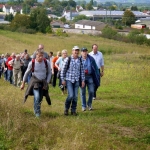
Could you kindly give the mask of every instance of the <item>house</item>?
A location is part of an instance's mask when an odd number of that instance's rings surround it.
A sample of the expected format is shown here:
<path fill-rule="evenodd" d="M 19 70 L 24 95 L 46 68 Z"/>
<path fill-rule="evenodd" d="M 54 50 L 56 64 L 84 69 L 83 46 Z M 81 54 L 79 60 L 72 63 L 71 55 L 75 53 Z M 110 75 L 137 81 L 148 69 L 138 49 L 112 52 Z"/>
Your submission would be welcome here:
<path fill-rule="evenodd" d="M 62 13 L 64 14 L 61 16 L 66 18 L 66 20 L 73 20 L 75 16 L 78 16 L 79 14 L 80 13 L 75 10 L 68 10 L 70 11 L 66 10 Z"/>
<path fill-rule="evenodd" d="M 48 18 L 59 18 L 59 17 L 53 14 L 48 14 Z"/>
<path fill-rule="evenodd" d="M 18 11 L 21 15 L 22 13 L 22 6 L 18 5 L 13 6 L 7 5 L 3 5 L 3 8 L 2 9 L 5 14 L 8 14 L 11 13 L 15 15 Z"/>
<path fill-rule="evenodd" d="M 64 28 L 64 23 L 63 23 L 60 21 L 52 21 L 51 24 L 52 28 Z"/>
<path fill-rule="evenodd" d="M 79 5 L 77 5 L 76 8 L 76 12 L 82 11 L 83 9 L 83 7 Z"/>
<path fill-rule="evenodd" d="M 79 21 L 75 23 L 75 29 L 79 29 L 92 30 L 98 30 L 99 31 L 103 29 L 106 25 L 105 23 L 98 21 L 84 20 L 79 20 Z"/>
<path fill-rule="evenodd" d="M 89 11 L 83 11 L 79 12 L 79 15 L 84 15 L 93 19 L 94 20 L 109 18 L 116 19 L 121 19 L 124 14 L 124 11 L 120 11 L 112 10 L 114 11 L 108 10 L 99 10 L 93 11 L 95 10 L 91 10 Z M 137 20 L 138 19 L 143 18 L 150 17 L 150 15 L 149 15 L 146 13 L 145 13 L 138 11 L 132 11 L 134 14 Z"/>

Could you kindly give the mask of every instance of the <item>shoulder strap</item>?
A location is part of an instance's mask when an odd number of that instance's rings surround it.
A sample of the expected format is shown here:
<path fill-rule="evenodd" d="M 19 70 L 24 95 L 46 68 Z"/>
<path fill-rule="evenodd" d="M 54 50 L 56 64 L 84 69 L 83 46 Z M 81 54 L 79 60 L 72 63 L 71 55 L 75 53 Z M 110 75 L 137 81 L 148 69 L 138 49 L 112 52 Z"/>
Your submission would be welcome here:
<path fill-rule="evenodd" d="M 34 72 L 35 60 L 36 59 L 32 59 L 32 70 L 31 68 L 32 72 Z"/>
<path fill-rule="evenodd" d="M 35 63 L 35 59 L 32 59 L 32 70 L 31 68 L 32 72 L 34 72 Z M 46 58 L 44 58 L 44 60 L 46 71 L 48 71 L 48 66 Z"/>
<path fill-rule="evenodd" d="M 45 68 L 48 69 L 47 59 L 45 58 L 44 57 Z"/>
<path fill-rule="evenodd" d="M 68 57 L 68 62 L 67 69 L 68 71 L 70 64 L 71 60 L 71 56 Z"/>

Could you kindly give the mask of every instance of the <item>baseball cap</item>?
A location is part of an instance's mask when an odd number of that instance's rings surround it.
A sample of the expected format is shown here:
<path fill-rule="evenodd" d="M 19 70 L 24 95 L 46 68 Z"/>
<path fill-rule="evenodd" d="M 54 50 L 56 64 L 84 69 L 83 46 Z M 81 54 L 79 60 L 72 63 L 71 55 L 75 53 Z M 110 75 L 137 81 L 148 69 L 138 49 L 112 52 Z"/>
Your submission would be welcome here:
<path fill-rule="evenodd" d="M 89 50 L 85 47 L 81 48 L 81 51 L 87 51 Z"/>
<path fill-rule="evenodd" d="M 81 49 L 77 46 L 75 46 L 71 49 L 74 50 L 79 50 Z"/>

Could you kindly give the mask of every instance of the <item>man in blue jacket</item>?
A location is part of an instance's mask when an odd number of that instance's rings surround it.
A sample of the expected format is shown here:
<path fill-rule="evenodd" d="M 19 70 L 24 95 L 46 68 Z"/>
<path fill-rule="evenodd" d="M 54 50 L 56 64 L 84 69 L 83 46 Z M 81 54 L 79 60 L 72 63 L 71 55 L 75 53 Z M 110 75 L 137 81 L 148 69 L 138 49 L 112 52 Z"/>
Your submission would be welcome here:
<path fill-rule="evenodd" d="M 94 87 L 96 87 L 100 86 L 100 74 L 97 66 L 95 61 L 93 57 L 88 54 L 88 52 L 87 48 L 82 48 L 81 51 L 81 57 L 83 65 L 85 76 L 85 85 L 84 87 L 80 87 L 81 99 L 82 107 L 82 111 L 86 111 L 86 107 L 88 107 L 89 110 L 92 110 L 92 101 L 94 94 Z M 86 103 L 86 87 L 87 85 L 88 93 L 88 100 Z"/>

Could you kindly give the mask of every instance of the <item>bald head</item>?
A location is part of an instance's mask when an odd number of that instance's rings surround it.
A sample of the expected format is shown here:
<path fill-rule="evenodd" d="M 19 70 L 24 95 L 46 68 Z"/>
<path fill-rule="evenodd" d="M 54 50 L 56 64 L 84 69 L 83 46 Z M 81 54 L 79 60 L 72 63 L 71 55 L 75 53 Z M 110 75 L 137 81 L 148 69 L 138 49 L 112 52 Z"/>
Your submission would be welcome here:
<path fill-rule="evenodd" d="M 42 44 L 40 44 L 39 47 L 39 49 L 44 49 L 44 45 Z"/>

